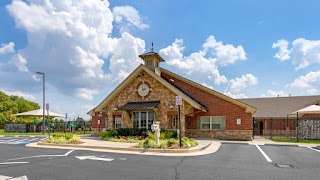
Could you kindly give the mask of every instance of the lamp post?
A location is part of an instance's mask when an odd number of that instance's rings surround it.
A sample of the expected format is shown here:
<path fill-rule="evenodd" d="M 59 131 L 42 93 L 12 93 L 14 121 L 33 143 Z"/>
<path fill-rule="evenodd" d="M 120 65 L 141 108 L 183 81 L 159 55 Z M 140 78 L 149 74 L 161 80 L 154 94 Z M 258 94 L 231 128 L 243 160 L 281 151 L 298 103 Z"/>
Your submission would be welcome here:
<path fill-rule="evenodd" d="M 44 136 L 45 132 L 45 73 L 43 72 L 35 72 L 38 74 L 43 76 L 43 107 L 42 105 L 43 111 L 43 131 L 42 133 Z"/>

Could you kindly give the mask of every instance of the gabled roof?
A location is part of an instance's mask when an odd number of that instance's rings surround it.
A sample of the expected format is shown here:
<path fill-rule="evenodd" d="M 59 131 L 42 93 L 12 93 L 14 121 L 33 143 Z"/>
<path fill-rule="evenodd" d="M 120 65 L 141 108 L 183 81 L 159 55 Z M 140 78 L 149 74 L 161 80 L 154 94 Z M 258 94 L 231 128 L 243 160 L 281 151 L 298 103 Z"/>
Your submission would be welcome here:
<path fill-rule="evenodd" d="M 87 114 L 92 115 L 94 115 L 95 112 L 100 111 L 104 111 L 103 109 L 106 104 L 107 104 L 124 89 L 126 88 L 128 84 L 134 80 L 142 70 L 144 71 L 163 85 L 179 96 L 181 96 L 183 100 L 184 100 L 189 103 L 189 104 L 195 108 L 205 112 L 207 111 L 207 108 L 203 106 L 185 94 L 180 90 L 175 87 L 159 76 L 142 64 L 140 64 L 123 82 L 119 85 L 96 107 L 88 112 Z"/>
<path fill-rule="evenodd" d="M 282 117 L 286 117 L 291 113 L 298 110 L 311 105 L 314 104 L 319 103 L 320 98 L 319 94 L 318 96 L 302 96 L 280 97 L 262 98 L 258 98 L 238 99 L 238 100 L 243 102 L 254 106 L 257 108 L 257 112 L 252 116 L 254 117 L 261 118 Z"/>
<path fill-rule="evenodd" d="M 220 98 L 225 100 L 238 106 L 245 108 L 246 113 L 252 113 L 252 114 L 256 112 L 256 107 L 253 106 L 241 101 L 237 100 L 213 90 L 202 85 L 185 78 L 169 71 L 165 69 L 161 68 L 161 72 L 169 75 L 174 78 L 178 79 L 186 83 L 199 89 L 209 93 Z"/>

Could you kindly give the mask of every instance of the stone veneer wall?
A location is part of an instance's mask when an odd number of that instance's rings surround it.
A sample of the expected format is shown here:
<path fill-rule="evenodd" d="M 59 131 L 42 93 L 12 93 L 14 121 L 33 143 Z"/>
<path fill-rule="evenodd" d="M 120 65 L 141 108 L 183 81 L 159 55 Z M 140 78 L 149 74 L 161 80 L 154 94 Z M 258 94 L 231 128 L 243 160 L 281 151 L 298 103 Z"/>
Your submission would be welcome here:
<path fill-rule="evenodd" d="M 192 138 L 212 138 L 219 139 L 238 140 L 252 140 L 252 130 L 209 130 L 191 129 L 187 129 L 186 132 L 186 136 Z"/>
<path fill-rule="evenodd" d="M 20 124 L 5 124 L 4 126 L 5 132 L 19 132 L 23 133 L 27 132 L 27 125 L 22 123 Z"/>
<path fill-rule="evenodd" d="M 113 110 L 114 106 L 120 107 L 124 105 L 128 102 L 144 101 L 155 100 L 160 100 L 160 103 L 156 106 L 155 111 L 156 121 L 160 121 L 160 127 L 166 129 L 171 129 L 171 122 L 168 117 L 167 112 L 172 111 L 177 111 L 177 106 L 175 105 L 173 110 L 169 108 L 169 104 L 175 104 L 175 101 L 176 94 L 164 86 L 155 79 L 145 72 L 143 70 L 138 77 L 132 82 L 124 89 L 105 107 L 109 125 L 109 129 L 115 129 L 115 116 L 122 116 L 122 128 L 133 128 L 133 122 L 132 111 L 128 112 L 127 111 Z M 150 90 L 148 95 L 144 98 L 138 95 L 137 90 L 140 84 L 144 83 L 143 82 L 149 85 Z M 93 126 L 92 131 L 97 132 L 98 130 L 98 126 L 96 122 L 100 118 L 97 113 L 93 118 Z M 181 120 L 182 132 L 184 135 L 185 129 L 184 111 L 181 111 Z M 105 114 L 103 114 L 102 119 L 103 119 L 100 125 L 100 129 L 104 128 L 104 124 Z M 185 100 L 180 108 L 183 110 L 184 108 Z"/>

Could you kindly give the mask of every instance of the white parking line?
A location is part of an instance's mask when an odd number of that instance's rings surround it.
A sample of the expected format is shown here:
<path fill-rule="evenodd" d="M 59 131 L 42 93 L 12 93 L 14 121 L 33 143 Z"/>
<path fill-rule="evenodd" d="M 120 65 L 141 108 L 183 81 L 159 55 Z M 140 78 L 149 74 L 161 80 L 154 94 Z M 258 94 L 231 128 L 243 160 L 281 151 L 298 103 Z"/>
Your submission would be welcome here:
<path fill-rule="evenodd" d="M 0 163 L 0 165 L 14 164 L 26 164 L 31 162 L 3 162 L 5 163 Z"/>
<path fill-rule="evenodd" d="M 70 150 L 70 151 L 62 155 L 41 155 L 35 156 L 23 157 L 19 158 L 9 159 L 10 160 L 14 160 L 27 159 L 41 157 L 62 157 L 67 156 L 75 150 Z"/>
<path fill-rule="evenodd" d="M 320 152 L 320 150 L 319 150 L 306 146 L 308 148 L 315 151 Z"/>
<path fill-rule="evenodd" d="M 272 162 L 272 161 L 262 149 L 256 144 L 255 145 L 262 154 L 264 156 L 268 162 Z"/>

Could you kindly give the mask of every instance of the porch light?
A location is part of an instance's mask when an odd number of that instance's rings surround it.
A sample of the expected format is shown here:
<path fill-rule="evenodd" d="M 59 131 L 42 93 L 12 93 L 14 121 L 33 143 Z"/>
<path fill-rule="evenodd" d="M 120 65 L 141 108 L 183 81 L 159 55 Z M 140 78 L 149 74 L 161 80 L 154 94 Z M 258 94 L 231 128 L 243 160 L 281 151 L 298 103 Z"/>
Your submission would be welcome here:
<path fill-rule="evenodd" d="M 171 103 L 169 106 L 170 109 L 173 109 L 174 107 L 173 103 L 172 105 Z"/>
<path fill-rule="evenodd" d="M 118 110 L 118 106 L 114 106 L 113 110 L 116 110 L 114 111 Z"/>

